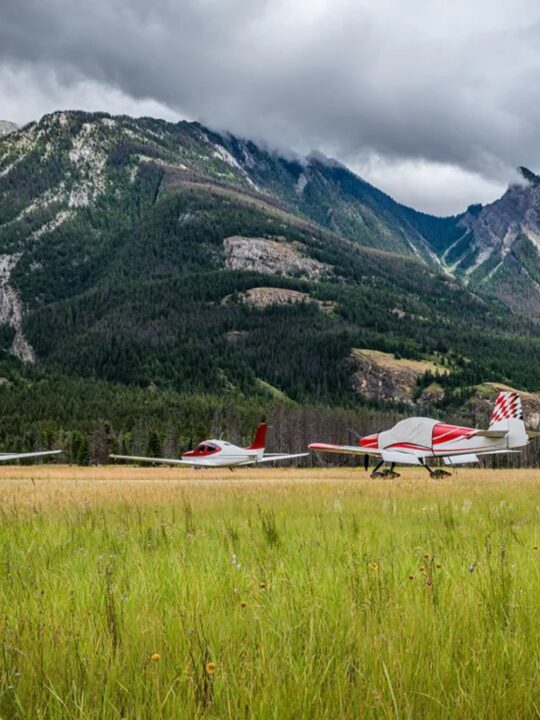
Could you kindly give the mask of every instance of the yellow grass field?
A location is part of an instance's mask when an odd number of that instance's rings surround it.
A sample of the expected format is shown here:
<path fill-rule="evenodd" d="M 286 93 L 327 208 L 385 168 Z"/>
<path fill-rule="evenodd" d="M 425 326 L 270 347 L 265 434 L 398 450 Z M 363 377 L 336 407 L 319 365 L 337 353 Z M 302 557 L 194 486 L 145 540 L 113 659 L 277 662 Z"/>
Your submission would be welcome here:
<path fill-rule="evenodd" d="M 534 718 L 540 713 L 540 471 L 458 470 L 451 479 L 436 481 L 417 471 L 405 471 L 399 480 L 371 480 L 361 469 L 246 469 L 238 472 L 116 467 L 81 468 L 48 465 L 0 468 L 0 718 L 402 718 Z"/>

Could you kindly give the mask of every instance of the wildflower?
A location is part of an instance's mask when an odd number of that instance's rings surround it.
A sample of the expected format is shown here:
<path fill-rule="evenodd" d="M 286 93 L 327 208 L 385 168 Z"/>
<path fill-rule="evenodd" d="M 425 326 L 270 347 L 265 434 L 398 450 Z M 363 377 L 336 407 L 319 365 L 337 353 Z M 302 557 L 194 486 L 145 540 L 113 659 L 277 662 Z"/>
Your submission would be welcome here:
<path fill-rule="evenodd" d="M 442 568 L 442 564 L 440 563 L 436 563 L 436 568 L 440 569 Z"/>
<path fill-rule="evenodd" d="M 414 575 L 410 574 L 412 575 L 409 575 L 409 579 L 410 581 L 414 580 Z"/>
<path fill-rule="evenodd" d="M 234 554 L 232 555 L 232 559 L 231 561 L 233 565 L 236 565 L 237 563 L 237 558 L 236 554 Z"/>
<path fill-rule="evenodd" d="M 259 588 L 263 590 L 267 588 L 266 582 L 262 581 L 259 584 Z"/>
<path fill-rule="evenodd" d="M 216 664 L 213 662 L 208 662 L 206 665 L 206 670 L 207 674 L 212 675 L 215 673 L 216 669 Z"/>
<path fill-rule="evenodd" d="M 424 573 L 426 572 L 426 568 L 423 564 L 420 568 L 420 572 Z"/>
<path fill-rule="evenodd" d="M 240 603 L 240 606 L 243 608 L 245 608 L 247 604 L 246 601 L 242 600 Z"/>
<path fill-rule="evenodd" d="M 427 554 L 423 554 L 425 555 L 423 556 L 425 560 L 429 560 L 429 556 L 430 558 L 429 554 L 425 553 Z"/>
<path fill-rule="evenodd" d="M 369 568 L 374 571 L 377 571 L 379 568 L 379 564 L 376 562 L 370 562 L 369 564 Z"/>
<path fill-rule="evenodd" d="M 536 545 L 534 546 L 533 547 L 534 550 L 538 550 L 538 546 Z"/>
<path fill-rule="evenodd" d="M 431 587 L 432 583 L 432 581 L 428 578 L 426 581 L 426 586 Z"/>
<path fill-rule="evenodd" d="M 154 662 L 159 662 L 161 658 L 160 654 L 158 653 L 153 653 L 151 656 L 151 660 Z"/>
<path fill-rule="evenodd" d="M 469 567 L 469 571 L 470 573 L 474 572 L 476 564 L 476 562 L 473 562 Z"/>

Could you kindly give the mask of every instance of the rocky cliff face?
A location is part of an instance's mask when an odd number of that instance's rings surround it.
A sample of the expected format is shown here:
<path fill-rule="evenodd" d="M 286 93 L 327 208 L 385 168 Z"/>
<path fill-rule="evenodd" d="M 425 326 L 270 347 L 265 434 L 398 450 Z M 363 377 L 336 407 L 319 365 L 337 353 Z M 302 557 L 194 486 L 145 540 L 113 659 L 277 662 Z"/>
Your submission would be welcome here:
<path fill-rule="evenodd" d="M 13 354 L 25 363 L 35 363 L 35 357 L 33 349 L 25 337 L 22 326 L 23 306 L 19 294 L 10 284 L 11 275 L 20 258 L 20 254 L 0 255 L 0 326 L 5 325 L 13 329 L 15 333 L 10 349 Z"/>
<path fill-rule="evenodd" d="M 462 279 L 467 284 L 476 289 L 496 296 L 512 307 L 536 317 L 540 316 L 540 177 L 523 167 L 519 171 L 523 182 L 512 184 L 500 199 L 484 207 L 472 207 L 456 224 L 462 231 L 459 237 L 445 248 L 441 257 L 448 270 Z"/>
<path fill-rule="evenodd" d="M 367 349 L 353 349 L 350 359 L 354 369 L 353 378 L 353 387 L 359 395 L 369 400 L 384 400 L 409 406 L 433 404 L 442 398 L 443 394 L 439 386 L 434 382 L 423 397 L 418 392 L 417 381 L 428 372 L 432 375 L 445 375 L 449 370 L 429 360 L 416 360 L 401 358 L 395 358 L 393 354 Z"/>

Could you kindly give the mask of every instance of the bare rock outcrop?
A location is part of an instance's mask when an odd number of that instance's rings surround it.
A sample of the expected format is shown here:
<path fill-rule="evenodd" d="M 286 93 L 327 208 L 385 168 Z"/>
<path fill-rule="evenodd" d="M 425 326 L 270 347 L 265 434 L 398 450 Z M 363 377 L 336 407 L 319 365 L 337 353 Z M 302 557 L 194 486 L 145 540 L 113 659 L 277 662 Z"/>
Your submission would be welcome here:
<path fill-rule="evenodd" d="M 20 259 L 21 254 L 0 255 L 0 325 L 8 325 L 15 330 L 15 336 L 10 349 L 11 353 L 26 363 L 35 363 L 35 353 L 25 336 L 22 328 L 23 306 L 19 293 L 11 286 L 10 281 L 12 271 Z"/>
<path fill-rule="evenodd" d="M 440 367 L 427 360 L 396 359 L 393 354 L 367 349 L 354 349 L 350 358 L 354 368 L 353 379 L 353 385 L 356 391 L 367 399 L 389 401 L 414 406 L 414 392 L 417 386 L 417 379 L 422 376 L 428 371 L 434 374 L 447 372 L 445 368 Z"/>
<path fill-rule="evenodd" d="M 285 288 L 267 287 L 256 287 L 239 294 L 236 296 L 240 301 L 257 308 L 262 309 L 274 305 L 292 305 L 306 302 L 315 303 L 323 312 L 332 312 L 335 308 L 335 303 L 323 301 L 312 297 L 307 293 Z M 222 302 L 226 303 L 232 300 L 233 296 L 229 295 L 224 298 Z"/>
<path fill-rule="evenodd" d="M 306 249 L 299 243 L 290 243 L 273 239 L 235 236 L 224 239 L 225 264 L 228 269 L 253 271 L 263 273 L 281 274 L 287 276 L 302 277 L 310 279 L 318 279 L 323 275 L 332 271 L 332 267 L 307 256 L 302 252 Z"/>

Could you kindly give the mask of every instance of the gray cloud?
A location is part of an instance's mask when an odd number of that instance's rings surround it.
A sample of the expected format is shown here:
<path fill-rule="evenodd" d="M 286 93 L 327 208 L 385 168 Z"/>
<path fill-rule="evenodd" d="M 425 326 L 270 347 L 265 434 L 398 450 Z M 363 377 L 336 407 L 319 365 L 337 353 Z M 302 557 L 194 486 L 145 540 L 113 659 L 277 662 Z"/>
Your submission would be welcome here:
<path fill-rule="evenodd" d="M 130 113 L 195 118 L 210 125 L 303 153 L 315 147 L 342 160 L 404 202 L 439 213 L 458 211 L 469 202 L 488 201 L 500 193 L 517 163 L 540 168 L 540 144 L 536 141 L 540 118 L 540 7 L 531 0 L 453 0 L 409 0 L 406 4 L 390 0 L 179 0 L 47 0 L 2 0 L 0 15 L 0 117 L 22 121 L 59 107 L 80 107 Z"/>

